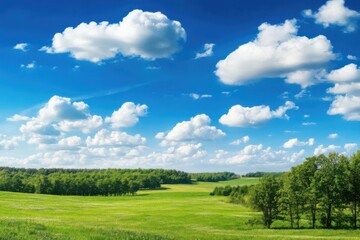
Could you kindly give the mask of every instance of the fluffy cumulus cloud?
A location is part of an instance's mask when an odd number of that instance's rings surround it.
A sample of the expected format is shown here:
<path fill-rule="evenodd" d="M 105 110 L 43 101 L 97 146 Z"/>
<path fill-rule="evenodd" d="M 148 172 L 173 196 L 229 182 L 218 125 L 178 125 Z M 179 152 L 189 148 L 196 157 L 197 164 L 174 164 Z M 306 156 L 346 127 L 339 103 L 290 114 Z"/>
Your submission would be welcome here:
<path fill-rule="evenodd" d="M 360 68 L 358 68 L 356 64 L 351 63 L 339 69 L 334 70 L 330 72 L 327 76 L 327 79 L 332 82 L 341 83 L 345 83 L 355 81 L 360 81 Z"/>
<path fill-rule="evenodd" d="M 218 129 L 214 126 L 210 126 L 211 118 L 205 114 L 201 114 L 193 117 L 188 121 L 184 121 L 176 124 L 168 133 L 161 132 L 156 135 L 156 138 L 162 139 L 164 143 L 168 141 L 173 141 L 177 142 L 193 140 L 213 140 L 222 137 L 226 135 L 222 130 Z"/>
<path fill-rule="evenodd" d="M 112 128 L 130 127 L 135 125 L 139 120 L 139 117 L 145 116 L 147 114 L 148 106 L 144 104 L 143 105 L 132 103 L 134 102 L 126 102 L 117 110 L 113 112 L 111 117 L 106 117 L 105 122 L 110 123 Z"/>
<path fill-rule="evenodd" d="M 319 8 L 317 12 L 313 12 L 312 10 L 308 9 L 303 12 L 304 16 L 314 18 L 316 23 L 322 25 L 326 28 L 332 25 L 339 26 L 343 28 L 345 32 L 354 32 L 358 27 L 357 22 L 360 17 L 360 13 L 354 10 L 352 10 L 345 6 L 345 0 L 328 0 L 324 5 Z"/>
<path fill-rule="evenodd" d="M 226 84 L 235 85 L 245 85 L 262 78 L 269 78 L 278 77 L 287 78 L 286 82 L 299 84 L 304 88 L 318 82 L 321 75 L 321 67 L 326 63 L 336 57 L 332 50 L 332 46 L 330 41 L 325 36 L 321 35 L 311 38 L 304 36 L 297 36 L 298 28 L 296 24 L 296 20 L 286 20 L 283 24 L 275 25 L 264 23 L 259 26 L 259 32 L 255 40 L 240 46 L 223 60 L 219 61 L 216 66 L 215 74 Z"/>
<path fill-rule="evenodd" d="M 118 54 L 128 57 L 140 57 L 145 59 L 168 58 L 180 49 L 182 45 L 186 40 L 186 33 L 180 22 L 168 19 L 165 15 L 160 12 L 147 12 L 140 10 L 133 10 L 118 23 L 100 22 L 80 23 L 77 27 L 68 27 L 61 33 L 56 33 L 53 38 L 51 47 L 43 47 L 41 50 L 51 53 L 64 53 L 69 52 L 72 57 L 79 60 L 85 60 L 97 63 L 103 60 L 114 58 Z"/>
<path fill-rule="evenodd" d="M 252 166 L 258 169 L 262 166 L 266 169 L 270 166 L 282 167 L 287 166 L 291 166 L 295 162 L 302 160 L 306 150 L 302 149 L 297 152 L 288 152 L 284 150 L 275 150 L 270 147 L 266 147 L 262 144 L 258 144 L 256 145 L 248 145 L 246 146 L 238 152 L 234 153 L 230 153 L 223 150 L 216 150 L 214 158 L 207 160 L 211 163 L 216 164 L 239 165 L 244 166 Z"/>
<path fill-rule="evenodd" d="M 344 145 L 344 150 L 345 148 L 346 153 L 352 153 L 356 151 L 357 149 L 358 151 L 358 144 L 354 143 L 348 143 Z"/>
<path fill-rule="evenodd" d="M 214 43 L 205 43 L 203 49 L 204 47 L 204 52 L 198 53 L 196 53 L 195 59 L 203 58 L 205 57 L 209 57 L 213 55 L 213 49 L 215 45 Z"/>
<path fill-rule="evenodd" d="M 0 134 L 0 150 L 12 150 L 16 148 L 20 142 L 24 140 L 22 136 L 12 136 L 10 137 L 6 135 Z"/>
<path fill-rule="evenodd" d="M 131 146 L 142 145 L 146 143 L 146 139 L 140 135 L 138 134 L 134 135 L 130 135 L 124 132 L 116 131 L 111 131 L 104 129 L 102 129 L 96 133 L 94 137 L 87 137 L 86 142 L 87 146 Z"/>
<path fill-rule="evenodd" d="M 20 130 L 23 133 L 31 134 L 46 135 L 51 136 L 60 135 L 60 131 L 71 131 L 76 130 L 88 133 L 102 126 L 102 118 L 99 116 L 93 115 L 95 116 L 90 115 L 89 110 L 89 106 L 82 101 L 78 102 L 72 102 L 70 98 L 63 97 L 57 96 L 53 96 L 38 112 L 37 116 L 30 119 L 28 121 L 21 125 Z"/>
<path fill-rule="evenodd" d="M 349 64 L 341 68 L 331 71 L 327 76 L 328 81 L 334 83 L 333 87 L 327 89 L 327 93 L 335 94 L 336 95 L 331 104 L 329 109 L 327 113 L 330 115 L 334 115 L 338 114 L 343 115 L 344 120 L 355 121 L 360 121 L 360 68 L 355 64 Z"/>
<path fill-rule="evenodd" d="M 15 114 L 12 116 L 7 118 L 6 120 L 10 122 L 14 122 L 25 121 L 29 120 L 30 118 L 26 116 L 17 114 Z"/>
<path fill-rule="evenodd" d="M 355 121 L 360 121 L 360 97 L 357 96 L 347 95 L 344 96 L 338 95 L 332 103 L 328 111 L 326 112 L 330 115 L 336 115 L 338 114 L 343 115 L 344 120 Z"/>
<path fill-rule="evenodd" d="M 297 138 L 292 138 L 294 139 L 289 139 L 288 141 L 283 144 L 283 148 L 289 149 L 292 148 L 300 146 L 313 146 L 315 142 L 314 138 L 309 138 L 308 141 L 301 141 Z"/>
<path fill-rule="evenodd" d="M 317 147 L 316 147 L 314 151 L 314 155 L 316 155 L 325 154 L 330 152 L 334 152 L 338 151 L 341 147 L 336 145 L 330 145 L 326 147 L 325 148 L 323 144 L 322 144 Z"/>
<path fill-rule="evenodd" d="M 281 106 L 275 110 L 270 110 L 270 107 L 264 105 L 249 107 L 244 107 L 240 105 L 235 105 L 229 109 L 228 113 L 221 116 L 219 120 L 221 124 L 233 127 L 244 127 L 255 126 L 259 124 L 270 120 L 274 118 L 283 118 L 288 119 L 287 111 L 293 109 L 299 109 L 294 103 L 290 101 L 286 101 L 285 105 Z"/>

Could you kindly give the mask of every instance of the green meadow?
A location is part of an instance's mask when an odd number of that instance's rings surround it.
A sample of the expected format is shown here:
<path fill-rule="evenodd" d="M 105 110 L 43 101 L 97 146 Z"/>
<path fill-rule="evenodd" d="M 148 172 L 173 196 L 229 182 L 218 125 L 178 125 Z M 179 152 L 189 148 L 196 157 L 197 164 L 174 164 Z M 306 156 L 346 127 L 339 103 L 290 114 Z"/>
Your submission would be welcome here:
<path fill-rule="evenodd" d="M 251 225 L 247 223 L 249 219 L 259 217 L 260 213 L 253 211 L 245 206 L 228 203 L 226 197 L 208 195 L 217 186 L 254 184 L 259 180 L 255 178 L 243 178 L 235 180 L 213 183 L 205 183 L 201 182 L 192 184 L 162 185 L 162 190 L 139 191 L 136 196 L 125 196 L 111 197 L 97 196 L 93 197 L 75 196 L 62 196 L 0 192 L 0 239 L 8 240 L 13 239 L 205 239 L 321 239 L 360 239 L 360 230 L 349 230 L 303 229 L 299 230 L 281 229 L 265 229 L 260 225 Z"/>

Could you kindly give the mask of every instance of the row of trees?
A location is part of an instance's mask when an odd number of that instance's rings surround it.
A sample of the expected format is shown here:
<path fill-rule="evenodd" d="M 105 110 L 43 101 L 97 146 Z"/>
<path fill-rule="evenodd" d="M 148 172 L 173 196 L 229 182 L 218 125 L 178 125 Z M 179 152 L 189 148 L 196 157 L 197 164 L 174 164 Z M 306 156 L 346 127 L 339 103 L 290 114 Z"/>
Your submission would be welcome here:
<path fill-rule="evenodd" d="M 280 176 L 284 173 L 282 172 L 263 172 L 257 171 L 259 172 L 250 172 L 243 175 L 241 176 L 246 177 L 253 177 L 258 178 L 267 176 L 271 175 L 272 176 Z"/>
<path fill-rule="evenodd" d="M 229 196 L 230 200 L 231 203 L 242 204 L 246 203 L 246 199 L 252 186 L 253 185 L 247 186 L 249 185 L 239 186 L 232 186 L 228 185 L 224 187 L 215 187 L 215 189 L 210 194 L 210 195 L 217 196 Z"/>
<path fill-rule="evenodd" d="M 338 227 L 353 227 L 357 229 L 360 200 L 360 151 L 349 158 L 345 156 L 335 153 L 331 153 L 327 156 L 321 155 L 308 158 L 302 164 L 292 168 L 290 172 L 284 174 L 281 177 L 267 176 L 261 179 L 258 185 L 253 186 L 250 195 L 250 201 L 252 205 L 263 213 L 263 222 L 266 227 L 270 228 L 272 224 L 275 220 L 287 220 L 292 228 L 308 227 L 315 228 L 319 226 L 327 228 Z"/>
<path fill-rule="evenodd" d="M 234 179 L 236 179 L 240 177 L 234 173 L 230 172 L 206 172 L 204 173 L 192 173 L 190 174 L 191 178 L 197 181 L 208 182 L 213 182 L 224 181 Z"/>
<path fill-rule="evenodd" d="M 92 169 L 87 170 L 81 169 L 38 169 L 0 168 L 0 191 L 7 191 L 31 193 L 39 193 L 61 195 L 118 195 L 135 194 L 140 188 L 151 189 L 159 188 L 162 183 L 191 183 L 191 178 L 187 173 L 174 170 L 152 169 L 104 169 L 106 170 Z"/>

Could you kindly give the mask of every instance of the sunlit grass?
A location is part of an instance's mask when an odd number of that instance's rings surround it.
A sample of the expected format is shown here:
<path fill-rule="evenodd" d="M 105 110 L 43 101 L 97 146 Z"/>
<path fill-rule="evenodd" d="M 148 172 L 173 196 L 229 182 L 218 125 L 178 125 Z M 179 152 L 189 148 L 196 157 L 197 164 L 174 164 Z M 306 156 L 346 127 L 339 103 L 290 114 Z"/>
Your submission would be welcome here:
<path fill-rule="evenodd" d="M 250 219 L 261 215 L 244 206 L 227 203 L 226 197 L 208 195 L 215 186 L 252 184 L 256 183 L 257 179 L 243 179 L 214 183 L 199 183 L 188 185 L 183 184 L 175 185 L 163 185 L 164 190 L 141 191 L 135 196 L 106 197 L 58 196 L 0 192 L 0 239 L 270 239 L 302 239 L 306 238 L 327 239 L 357 239 L 360 231 L 341 230 L 264 230 L 260 225 L 252 226 L 245 223 Z"/>

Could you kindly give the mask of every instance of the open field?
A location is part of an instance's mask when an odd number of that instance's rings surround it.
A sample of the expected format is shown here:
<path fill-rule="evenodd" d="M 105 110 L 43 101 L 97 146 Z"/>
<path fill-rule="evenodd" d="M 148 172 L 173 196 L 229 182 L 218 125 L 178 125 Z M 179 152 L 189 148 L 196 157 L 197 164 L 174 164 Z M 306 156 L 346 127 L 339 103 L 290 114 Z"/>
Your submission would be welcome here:
<path fill-rule="evenodd" d="M 360 239 L 360 231 L 346 230 L 266 230 L 259 226 L 251 226 L 245 223 L 251 218 L 260 215 L 243 206 L 227 203 L 225 197 L 213 196 L 208 195 L 215 186 L 228 185 L 239 185 L 255 183 L 257 179 L 244 179 L 215 183 L 200 183 L 189 185 L 163 185 L 164 190 L 141 191 L 135 196 L 107 197 L 58 196 L 0 192 L 0 239 L 307 239 Z"/>

